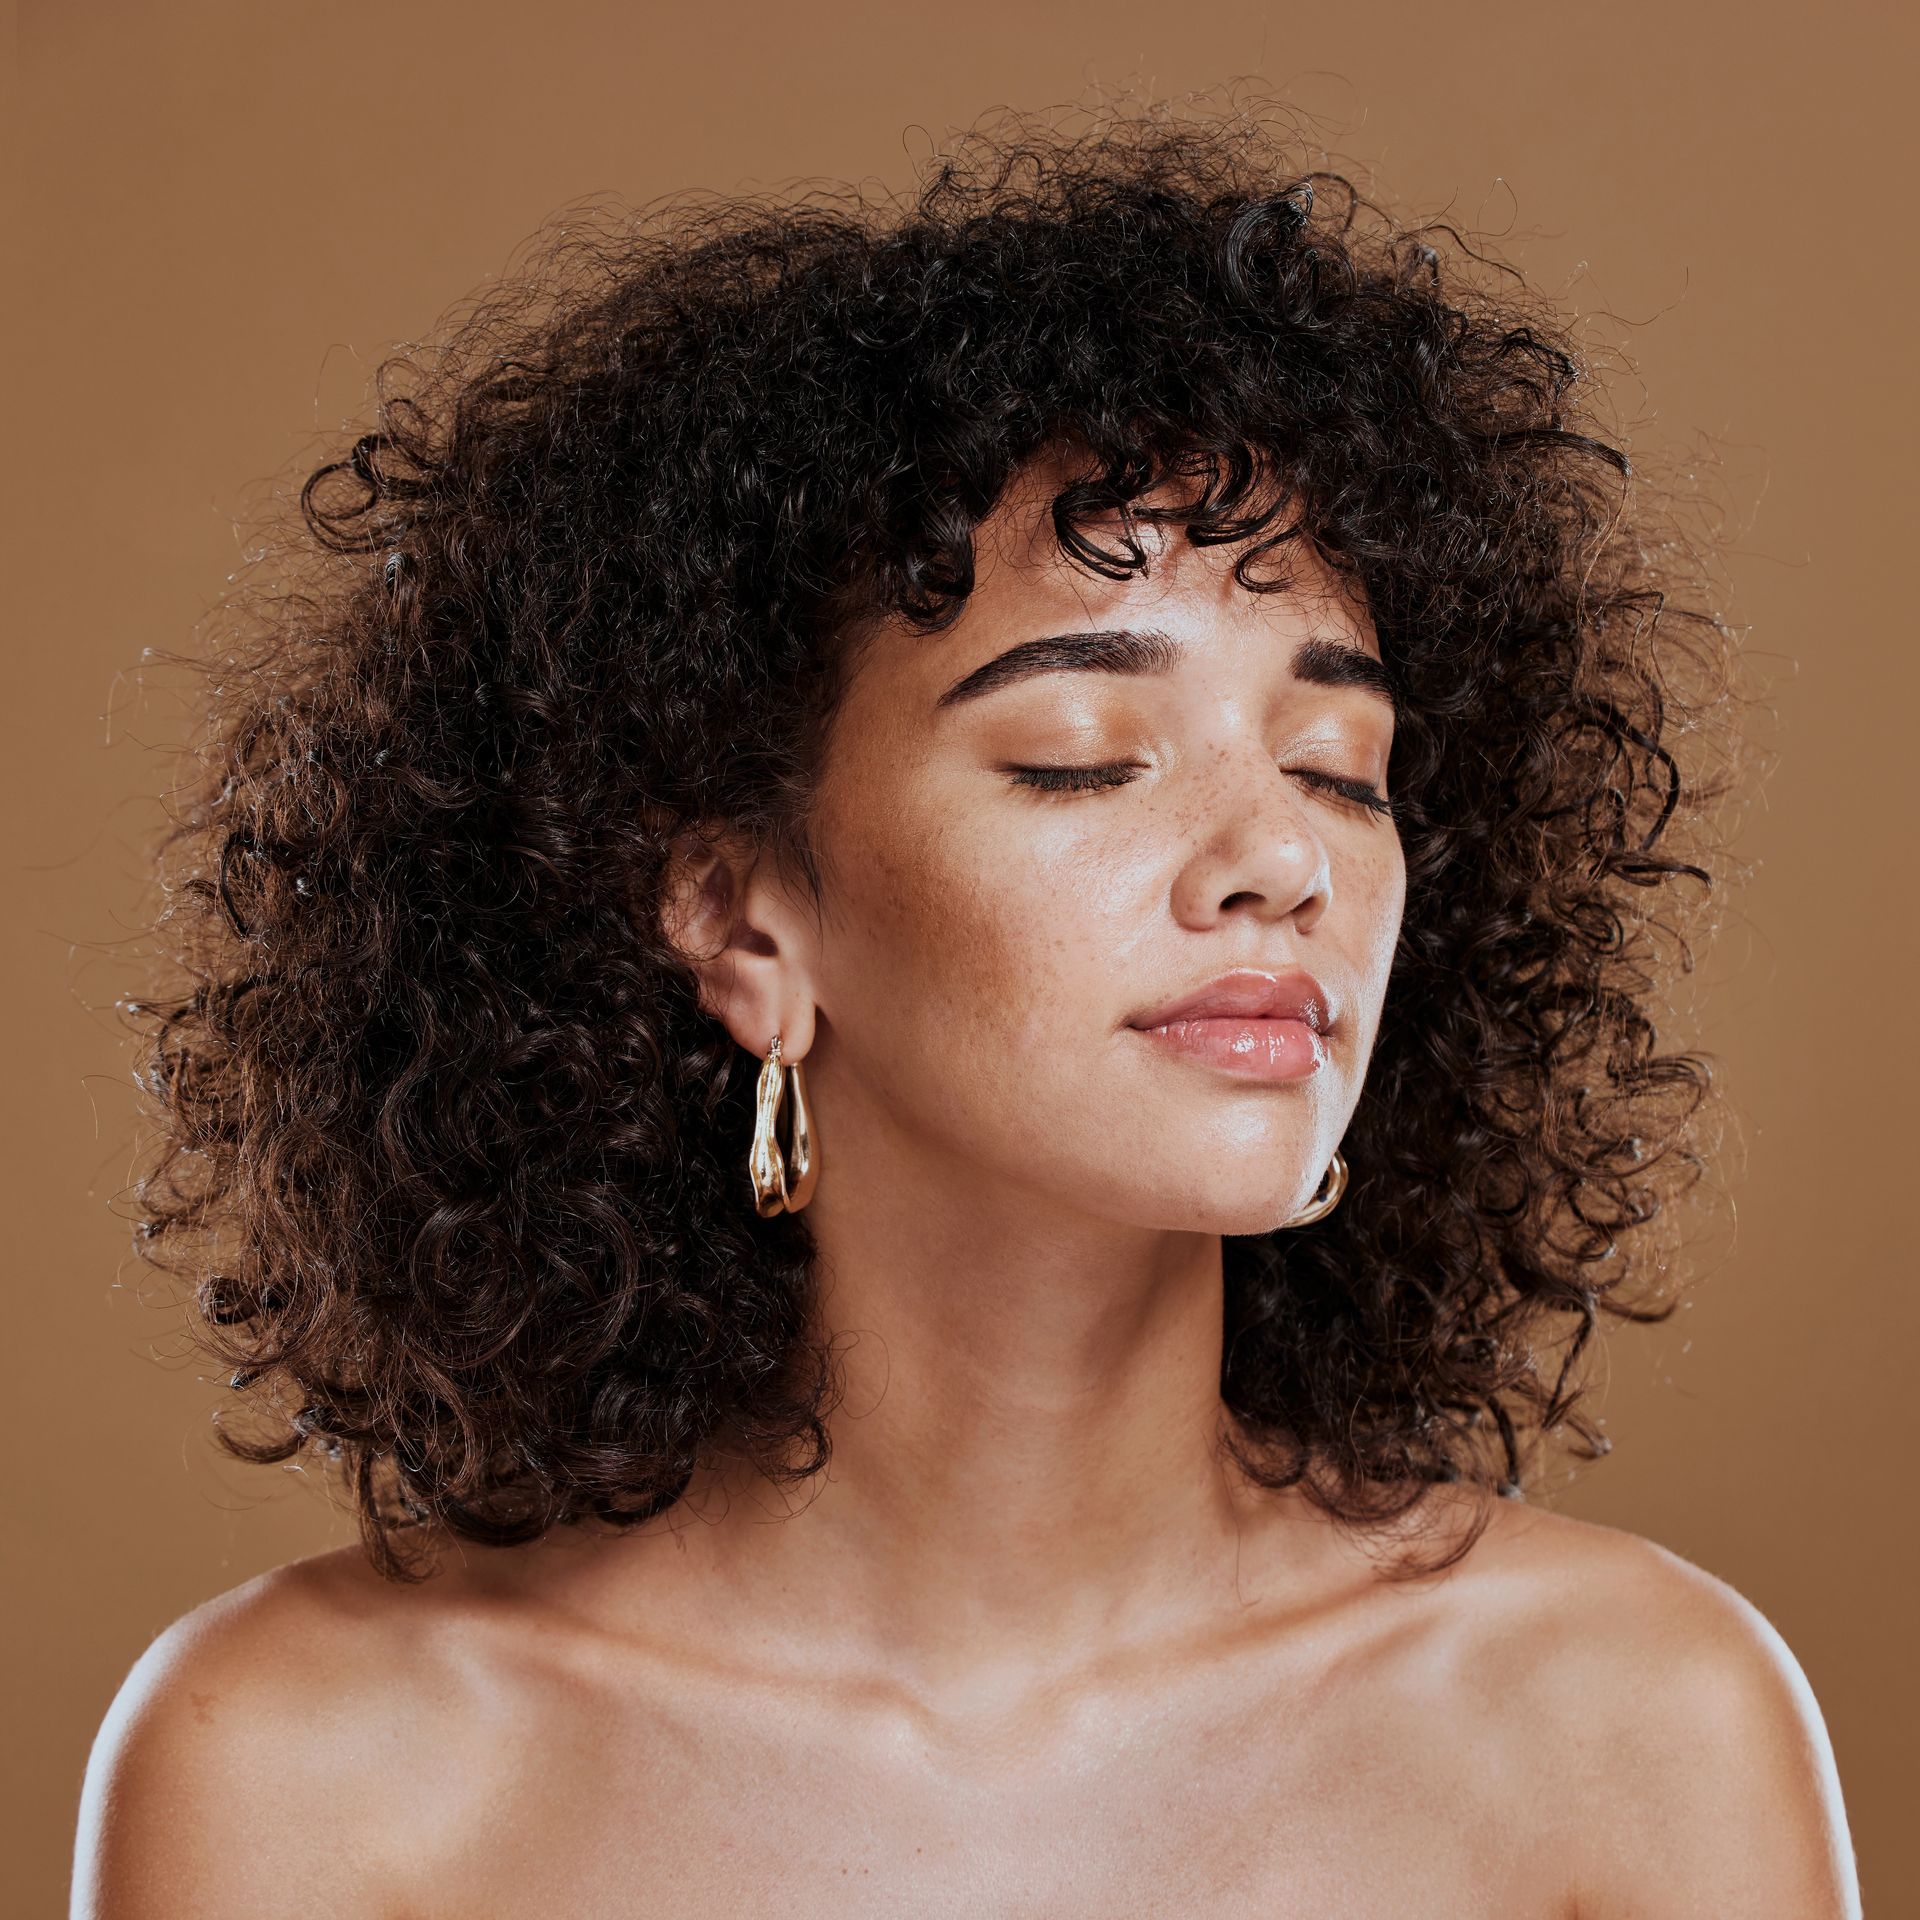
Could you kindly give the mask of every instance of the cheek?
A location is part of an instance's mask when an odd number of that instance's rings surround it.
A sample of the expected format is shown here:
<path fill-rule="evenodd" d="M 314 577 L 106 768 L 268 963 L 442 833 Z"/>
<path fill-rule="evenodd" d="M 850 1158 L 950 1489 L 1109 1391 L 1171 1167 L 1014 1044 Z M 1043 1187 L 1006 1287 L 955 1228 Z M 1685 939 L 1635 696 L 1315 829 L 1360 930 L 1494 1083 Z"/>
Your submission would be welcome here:
<path fill-rule="evenodd" d="M 1048 952 L 1059 942 L 1061 901 L 1012 850 L 963 827 L 949 825 L 900 835 L 876 845 L 865 867 L 858 902 L 878 959 L 907 972 L 943 1007 L 985 1010 L 1010 1006 L 1046 970 Z"/>
<path fill-rule="evenodd" d="M 1014 824 L 914 808 L 910 799 L 864 818 L 845 846 L 831 964 L 832 985 L 850 1007 L 891 999 L 887 1025 L 940 1029 L 976 1050 L 1003 1051 L 1028 1065 L 1049 1034 L 1057 1047 L 1063 1022 L 1082 1023 L 1125 1011 L 1110 1009 L 1111 980 L 1145 924 L 1123 868 L 1110 859 L 1020 836 Z"/>
<path fill-rule="evenodd" d="M 1368 862 L 1363 879 L 1367 916 L 1376 929 L 1380 941 L 1390 953 L 1394 944 L 1404 909 L 1406 886 L 1406 867 L 1404 851 L 1396 835 L 1388 835 Z"/>
<path fill-rule="evenodd" d="M 1406 871 L 1403 851 L 1397 838 L 1355 862 L 1348 894 L 1349 943 L 1358 982 L 1363 982 L 1370 1004 L 1369 1034 L 1376 1027 L 1397 945 L 1405 905 Z"/>

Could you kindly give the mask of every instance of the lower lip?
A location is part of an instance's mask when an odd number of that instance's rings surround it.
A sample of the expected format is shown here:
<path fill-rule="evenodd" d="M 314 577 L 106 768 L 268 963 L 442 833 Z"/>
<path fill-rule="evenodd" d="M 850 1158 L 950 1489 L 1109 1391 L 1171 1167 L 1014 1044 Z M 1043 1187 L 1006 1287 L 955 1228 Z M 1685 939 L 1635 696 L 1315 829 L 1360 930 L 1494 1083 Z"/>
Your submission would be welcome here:
<path fill-rule="evenodd" d="M 1296 1081 L 1310 1076 L 1327 1062 L 1326 1039 L 1302 1020 L 1238 1017 L 1185 1018 L 1152 1028 L 1136 1029 L 1157 1045 L 1222 1070 L 1267 1081 Z"/>

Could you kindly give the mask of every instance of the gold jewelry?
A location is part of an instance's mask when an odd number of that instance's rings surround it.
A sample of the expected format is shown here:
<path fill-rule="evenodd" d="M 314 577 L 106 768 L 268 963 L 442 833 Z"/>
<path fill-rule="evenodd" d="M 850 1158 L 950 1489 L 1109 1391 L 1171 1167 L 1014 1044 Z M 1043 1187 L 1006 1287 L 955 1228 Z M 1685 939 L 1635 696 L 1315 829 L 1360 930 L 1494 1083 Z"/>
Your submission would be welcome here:
<path fill-rule="evenodd" d="M 776 1033 L 760 1070 L 756 1092 L 756 1125 L 749 1157 L 749 1174 L 757 1212 L 764 1217 L 802 1209 L 811 1197 L 818 1174 L 816 1140 L 800 1061 L 782 1066 L 780 1036 Z M 790 1144 L 784 1155 L 777 1136 L 777 1114 L 791 1092 Z"/>
<path fill-rule="evenodd" d="M 1348 1168 L 1342 1155 L 1336 1150 L 1314 1199 L 1300 1212 L 1280 1224 L 1283 1229 L 1309 1225 L 1325 1218 L 1338 1204 L 1348 1185 Z"/>

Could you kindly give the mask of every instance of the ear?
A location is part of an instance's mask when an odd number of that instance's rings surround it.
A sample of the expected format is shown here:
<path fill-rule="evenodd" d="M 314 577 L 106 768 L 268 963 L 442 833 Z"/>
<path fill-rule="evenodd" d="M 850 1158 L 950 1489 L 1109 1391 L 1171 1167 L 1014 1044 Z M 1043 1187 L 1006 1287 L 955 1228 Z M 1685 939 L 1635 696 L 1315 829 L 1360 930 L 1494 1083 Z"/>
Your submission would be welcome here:
<path fill-rule="evenodd" d="M 698 980 L 700 1005 L 723 1023 L 737 1042 L 757 1058 L 764 1058 L 776 1033 L 782 1038 L 782 1060 L 790 1065 L 806 1057 L 814 1040 L 817 941 L 813 916 L 761 848 L 724 828 L 683 832 L 674 843 L 662 891 L 659 926 L 664 937 L 686 957 Z"/>

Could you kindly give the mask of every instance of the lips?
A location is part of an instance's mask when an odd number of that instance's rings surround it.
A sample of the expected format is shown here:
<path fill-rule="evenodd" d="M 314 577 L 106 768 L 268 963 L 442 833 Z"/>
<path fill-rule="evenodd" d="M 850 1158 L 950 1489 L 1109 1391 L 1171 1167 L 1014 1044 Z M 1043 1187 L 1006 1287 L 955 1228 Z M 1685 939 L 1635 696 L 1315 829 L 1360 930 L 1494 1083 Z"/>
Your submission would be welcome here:
<path fill-rule="evenodd" d="M 1321 1035 L 1333 1022 L 1326 997 L 1313 975 L 1298 968 L 1271 973 L 1254 970 L 1235 970 L 1128 1022 L 1132 1026 L 1147 1031 L 1177 1022 L 1219 1019 L 1294 1021 Z"/>

